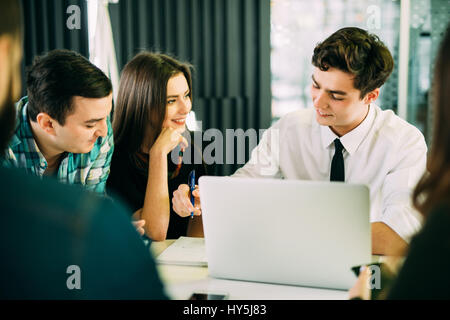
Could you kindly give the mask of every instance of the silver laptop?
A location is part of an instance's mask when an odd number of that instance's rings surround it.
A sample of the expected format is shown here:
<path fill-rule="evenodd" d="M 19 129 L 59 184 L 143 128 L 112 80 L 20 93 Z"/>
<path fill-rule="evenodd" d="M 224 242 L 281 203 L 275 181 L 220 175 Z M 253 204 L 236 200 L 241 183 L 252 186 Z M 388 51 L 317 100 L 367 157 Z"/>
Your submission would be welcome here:
<path fill-rule="evenodd" d="M 347 290 L 354 285 L 356 278 L 350 269 L 354 266 L 371 262 L 371 238 L 369 192 L 367 186 L 330 182 L 323 182 L 202 176 L 199 181 L 206 249 L 209 272 L 212 277 L 230 279 Z"/>

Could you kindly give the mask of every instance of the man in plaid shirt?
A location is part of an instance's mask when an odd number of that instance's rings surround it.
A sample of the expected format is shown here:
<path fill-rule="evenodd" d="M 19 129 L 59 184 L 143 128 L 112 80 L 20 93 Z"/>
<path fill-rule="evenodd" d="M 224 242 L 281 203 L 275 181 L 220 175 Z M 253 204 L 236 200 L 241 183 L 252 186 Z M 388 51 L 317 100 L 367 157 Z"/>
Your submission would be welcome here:
<path fill-rule="evenodd" d="M 112 104 L 112 88 L 111 83 L 104 73 L 79 54 L 65 50 L 55 50 L 35 60 L 27 76 L 27 88 L 28 96 L 23 98 L 18 102 L 16 128 L 3 160 L 3 166 L 23 168 L 27 172 L 41 177 L 46 176 L 56 177 L 58 181 L 71 184 L 83 185 L 86 189 L 104 194 L 105 185 L 109 174 L 111 158 L 114 150 L 113 135 L 110 119 Z"/>

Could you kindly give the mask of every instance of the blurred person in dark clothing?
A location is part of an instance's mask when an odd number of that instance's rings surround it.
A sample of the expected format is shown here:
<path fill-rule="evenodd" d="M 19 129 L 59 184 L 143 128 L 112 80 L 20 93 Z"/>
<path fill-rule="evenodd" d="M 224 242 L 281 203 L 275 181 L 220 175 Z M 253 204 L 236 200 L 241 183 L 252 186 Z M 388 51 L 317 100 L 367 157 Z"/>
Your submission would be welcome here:
<path fill-rule="evenodd" d="M 1 211 L 0 216 L 0 299 L 166 299 L 162 284 L 158 276 L 153 259 L 128 219 L 128 213 L 123 207 L 93 193 L 88 192 L 79 187 L 62 184 L 49 180 L 27 175 L 22 170 L 0 168 L 1 189 L 0 194 Z M 22 55 L 22 24 L 20 0 L 1 0 L 0 8 L 0 151 L 4 151 L 13 132 L 15 116 L 14 103 L 20 95 L 20 66 Z"/>
<path fill-rule="evenodd" d="M 396 278 L 383 295 L 388 299 L 400 300 L 413 299 L 450 299 L 450 275 L 446 272 L 450 267 L 450 124 L 450 26 L 449 24 L 436 62 L 433 88 L 434 126 L 432 146 L 427 166 L 428 171 L 417 184 L 413 194 L 413 202 L 416 208 L 421 212 L 425 219 L 424 228 L 412 239 L 406 259 Z M 350 299 L 371 299 L 371 294 L 368 284 L 371 276 L 370 268 L 366 268 L 365 272 L 362 272 L 356 284 L 350 291 Z"/>

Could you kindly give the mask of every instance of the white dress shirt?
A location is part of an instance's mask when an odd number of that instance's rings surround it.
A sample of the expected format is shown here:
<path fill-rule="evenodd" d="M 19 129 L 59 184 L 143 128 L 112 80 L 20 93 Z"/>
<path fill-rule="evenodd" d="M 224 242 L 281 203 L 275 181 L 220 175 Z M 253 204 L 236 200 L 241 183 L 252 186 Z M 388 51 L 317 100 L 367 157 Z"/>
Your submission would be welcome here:
<path fill-rule="evenodd" d="M 376 104 L 371 104 L 368 115 L 360 125 L 340 138 L 344 149 L 345 182 L 366 185 L 370 188 L 371 222 L 382 222 L 386 224 L 402 237 L 408 243 L 412 235 L 421 228 L 422 216 L 412 208 L 411 193 L 419 179 L 425 171 L 427 147 L 423 136 L 419 130 L 397 116 L 390 110 L 383 111 Z M 259 144 L 252 152 L 250 161 L 236 172 L 233 177 L 256 177 L 330 181 L 331 160 L 334 154 L 334 140 L 339 137 L 327 126 L 319 125 L 316 120 L 314 108 L 303 109 L 287 114 L 264 133 Z"/>

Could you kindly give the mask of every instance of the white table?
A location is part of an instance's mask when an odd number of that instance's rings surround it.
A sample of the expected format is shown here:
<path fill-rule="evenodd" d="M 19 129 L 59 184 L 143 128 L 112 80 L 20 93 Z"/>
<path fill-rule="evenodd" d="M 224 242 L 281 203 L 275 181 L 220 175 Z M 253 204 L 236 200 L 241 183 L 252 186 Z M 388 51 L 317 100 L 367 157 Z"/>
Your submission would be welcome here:
<path fill-rule="evenodd" d="M 157 264 L 157 269 L 162 279 L 165 284 L 167 293 L 174 299 L 181 300 L 187 300 L 193 292 L 202 292 L 225 293 L 229 294 L 229 299 L 238 300 L 244 299 L 245 300 L 343 300 L 348 299 L 348 291 L 334 290 L 271 284 L 253 282 L 229 280 L 213 278 L 209 277 L 207 267 L 200 267 Z M 155 257 L 157 256 L 175 241 L 173 239 L 160 242 L 152 242 L 151 249 Z"/>

